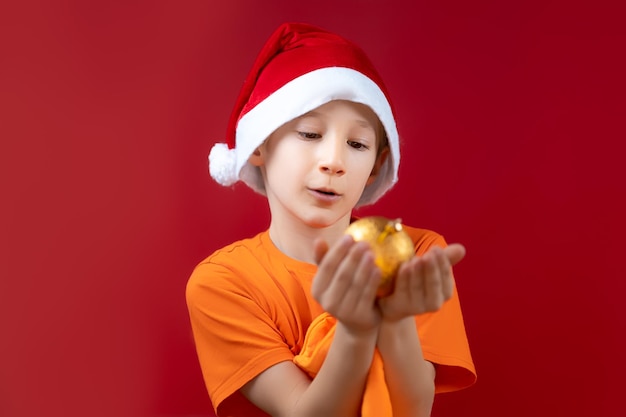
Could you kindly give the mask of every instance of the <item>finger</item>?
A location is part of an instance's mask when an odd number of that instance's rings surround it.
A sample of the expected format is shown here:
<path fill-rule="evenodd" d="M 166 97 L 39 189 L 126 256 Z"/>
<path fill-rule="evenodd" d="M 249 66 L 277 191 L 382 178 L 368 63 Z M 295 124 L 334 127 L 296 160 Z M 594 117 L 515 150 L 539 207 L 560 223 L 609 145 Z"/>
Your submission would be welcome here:
<path fill-rule="evenodd" d="M 422 303 L 425 296 L 425 284 L 424 277 L 426 272 L 425 267 L 426 264 L 423 258 L 414 257 L 408 264 L 409 266 L 405 280 L 406 283 L 405 288 L 406 295 L 416 302 Z"/>
<path fill-rule="evenodd" d="M 382 310 L 388 315 L 392 317 L 403 316 L 407 314 L 420 314 L 425 312 L 424 303 L 425 296 L 424 289 L 424 263 L 421 257 L 415 257 L 401 265 L 396 276 L 396 280 L 393 292 L 388 296 L 381 298 L 377 301 Z"/>
<path fill-rule="evenodd" d="M 350 249 L 354 244 L 353 238 L 349 235 L 345 235 L 331 248 L 326 251 L 318 266 L 318 270 L 312 284 L 312 292 L 316 299 L 327 290 L 339 265 L 348 253 Z M 314 250 L 320 250 L 316 254 L 322 252 L 324 244 L 320 244 L 319 248 L 315 248 Z"/>
<path fill-rule="evenodd" d="M 339 262 L 332 275 L 332 280 L 329 282 L 327 291 L 328 295 L 326 308 L 333 308 L 341 304 L 347 293 L 351 288 L 355 279 L 355 272 L 358 268 L 366 251 L 369 251 L 369 245 L 364 242 L 353 242 L 346 255 L 342 257 L 341 261 Z"/>
<path fill-rule="evenodd" d="M 422 257 L 424 264 L 424 271 L 425 301 L 424 306 L 427 311 L 434 311 L 439 309 L 443 302 L 442 286 L 439 265 L 436 258 L 441 255 L 442 249 L 438 247 L 434 247 Z"/>
<path fill-rule="evenodd" d="M 447 246 L 444 250 L 444 252 L 448 258 L 449 261 L 452 266 L 458 263 L 464 258 L 466 253 L 466 249 L 463 245 L 458 243 L 454 243 Z"/>
<path fill-rule="evenodd" d="M 371 309 L 374 304 L 377 288 L 380 281 L 381 275 L 380 269 L 376 265 L 374 261 L 374 257 L 370 250 L 365 250 L 360 257 L 358 265 L 353 271 L 353 281 L 351 286 L 347 290 L 343 298 L 343 302 L 346 307 L 355 310 L 367 311 Z"/>
<path fill-rule="evenodd" d="M 328 244 L 325 240 L 321 239 L 316 239 L 314 242 L 314 257 L 315 263 L 319 265 L 321 262 L 324 256 L 328 251 L 329 247 L 328 248 Z"/>
<path fill-rule="evenodd" d="M 441 289 L 444 301 L 445 301 L 451 298 L 453 293 L 454 282 L 452 270 L 452 266 L 449 259 L 446 255 L 442 249 L 437 255 L 437 262 L 441 277 Z"/>
<path fill-rule="evenodd" d="M 415 268 L 418 263 L 419 258 L 415 257 L 408 261 L 401 264 L 397 272 L 395 279 L 394 289 L 394 293 L 399 293 L 397 294 L 405 293 L 405 294 L 409 291 L 411 282 L 411 276 Z"/>

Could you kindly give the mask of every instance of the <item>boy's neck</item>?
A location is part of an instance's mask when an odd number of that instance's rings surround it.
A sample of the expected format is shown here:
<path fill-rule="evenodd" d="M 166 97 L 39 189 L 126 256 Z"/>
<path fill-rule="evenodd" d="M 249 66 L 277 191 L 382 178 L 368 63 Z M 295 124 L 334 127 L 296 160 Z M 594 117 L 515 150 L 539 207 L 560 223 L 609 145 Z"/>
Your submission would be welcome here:
<path fill-rule="evenodd" d="M 323 239 L 330 246 L 336 242 L 344 233 L 350 221 L 350 215 L 348 215 L 332 225 L 327 227 L 315 227 L 307 225 L 299 221 L 289 221 L 292 219 L 277 219 L 273 217 L 270 226 L 269 231 L 270 237 L 275 246 L 282 252 L 290 257 L 300 261 L 315 264 L 314 249 L 314 242 L 318 239 Z"/>

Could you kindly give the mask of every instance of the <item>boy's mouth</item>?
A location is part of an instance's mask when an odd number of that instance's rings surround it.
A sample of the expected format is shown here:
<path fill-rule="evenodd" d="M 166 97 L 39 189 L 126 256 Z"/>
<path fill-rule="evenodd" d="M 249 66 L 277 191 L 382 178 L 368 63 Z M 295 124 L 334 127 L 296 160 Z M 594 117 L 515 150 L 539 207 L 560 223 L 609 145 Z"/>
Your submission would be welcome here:
<path fill-rule="evenodd" d="M 313 191 L 319 194 L 320 194 L 331 197 L 333 196 L 337 196 L 340 195 L 336 192 L 330 189 L 325 189 L 321 188 L 323 189 L 313 189 Z"/>

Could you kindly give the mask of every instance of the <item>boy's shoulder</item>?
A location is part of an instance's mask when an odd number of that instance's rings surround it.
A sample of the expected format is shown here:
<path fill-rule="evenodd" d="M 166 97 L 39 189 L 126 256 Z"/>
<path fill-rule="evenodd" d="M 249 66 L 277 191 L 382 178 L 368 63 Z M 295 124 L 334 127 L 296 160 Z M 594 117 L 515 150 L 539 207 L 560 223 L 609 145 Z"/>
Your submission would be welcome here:
<path fill-rule="evenodd" d="M 429 229 L 412 226 L 404 224 L 403 223 L 402 228 L 409 234 L 416 245 L 420 244 L 439 243 L 445 243 L 443 236 L 439 233 Z"/>
<path fill-rule="evenodd" d="M 213 292 L 230 291 L 239 292 L 249 292 L 266 281 L 263 277 L 269 274 L 265 261 L 268 257 L 263 237 L 265 231 L 254 236 L 235 241 L 215 251 L 196 265 L 189 278 L 187 285 L 188 294 L 204 293 L 208 291 Z"/>
<path fill-rule="evenodd" d="M 260 257 L 264 257 L 263 253 L 267 251 L 265 235 L 269 232 L 265 231 L 250 237 L 241 239 L 233 242 L 216 250 L 198 264 L 198 266 L 214 264 L 230 267 L 234 267 L 247 265 Z"/>
<path fill-rule="evenodd" d="M 421 255 L 433 246 L 446 247 L 447 243 L 443 236 L 439 233 L 429 229 L 414 227 L 403 224 L 403 229 L 411 238 L 414 244 L 416 254 Z"/>

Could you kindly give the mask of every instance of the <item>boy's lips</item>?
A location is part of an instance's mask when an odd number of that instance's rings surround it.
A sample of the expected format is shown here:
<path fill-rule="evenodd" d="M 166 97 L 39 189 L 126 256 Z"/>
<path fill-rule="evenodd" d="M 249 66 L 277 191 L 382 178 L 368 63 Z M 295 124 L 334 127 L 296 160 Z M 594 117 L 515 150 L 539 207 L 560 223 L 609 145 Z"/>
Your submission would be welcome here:
<path fill-rule="evenodd" d="M 313 188 L 312 191 L 324 194 L 331 195 L 341 195 L 334 190 L 329 188 L 328 188 Z"/>
<path fill-rule="evenodd" d="M 327 201 L 333 201 L 341 197 L 341 194 L 340 194 L 334 190 L 329 188 L 309 188 L 309 191 L 317 197 L 315 198 L 321 199 Z"/>

